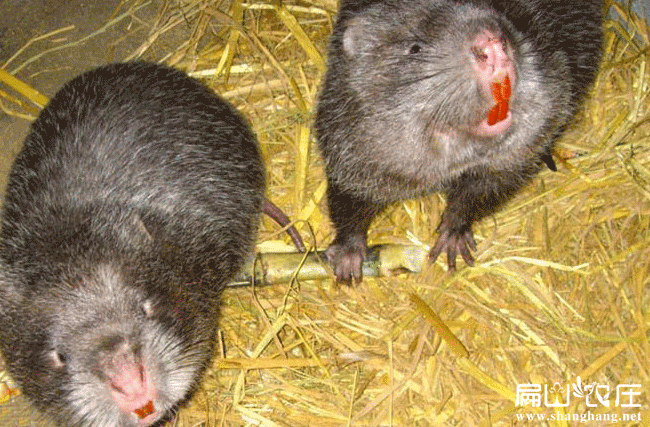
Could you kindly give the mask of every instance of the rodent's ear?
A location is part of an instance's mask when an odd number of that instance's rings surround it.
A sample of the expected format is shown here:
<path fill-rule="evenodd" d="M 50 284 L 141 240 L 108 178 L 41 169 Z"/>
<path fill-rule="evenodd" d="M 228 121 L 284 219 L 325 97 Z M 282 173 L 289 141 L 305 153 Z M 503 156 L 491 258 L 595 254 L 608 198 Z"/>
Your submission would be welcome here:
<path fill-rule="evenodd" d="M 368 50 L 372 45 L 370 36 L 367 31 L 367 28 L 362 17 L 358 17 L 349 20 L 342 38 L 343 49 L 346 55 L 353 57 L 359 56 Z"/>
<path fill-rule="evenodd" d="M 147 227 L 141 215 L 135 215 L 133 219 L 134 226 L 138 233 L 138 235 L 142 237 L 147 243 L 151 243 L 153 240 L 153 233 L 151 229 Z M 149 227 L 153 227 L 153 223 L 149 223 Z"/>
<path fill-rule="evenodd" d="M 149 244 L 160 245 L 168 239 L 166 223 L 161 217 L 154 212 L 147 209 L 142 209 L 138 214 L 134 220 L 135 225 L 140 237 L 143 239 L 143 243 Z"/>

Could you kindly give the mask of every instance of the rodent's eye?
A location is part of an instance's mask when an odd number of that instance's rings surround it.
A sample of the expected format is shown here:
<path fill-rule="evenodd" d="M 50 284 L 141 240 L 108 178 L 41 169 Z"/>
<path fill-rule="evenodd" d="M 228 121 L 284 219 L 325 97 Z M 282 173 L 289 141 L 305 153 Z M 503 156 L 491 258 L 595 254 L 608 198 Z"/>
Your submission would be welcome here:
<path fill-rule="evenodd" d="M 55 349 L 54 349 L 49 352 L 48 352 L 47 356 L 50 360 L 54 368 L 58 369 L 62 368 L 66 365 L 67 361 L 67 356 L 63 353 L 62 352 Z"/>
<path fill-rule="evenodd" d="M 421 52 L 422 48 L 419 44 L 413 44 L 410 48 L 408 53 L 411 55 L 413 55 L 417 54 Z"/>

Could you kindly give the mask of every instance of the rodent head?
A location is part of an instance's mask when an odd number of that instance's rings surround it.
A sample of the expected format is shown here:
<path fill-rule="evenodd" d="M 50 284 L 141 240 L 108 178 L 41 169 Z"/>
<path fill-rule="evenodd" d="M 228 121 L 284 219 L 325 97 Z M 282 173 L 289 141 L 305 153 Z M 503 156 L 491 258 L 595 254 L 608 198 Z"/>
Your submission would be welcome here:
<path fill-rule="evenodd" d="M 199 298 L 152 280 L 144 266 L 136 271 L 107 263 L 94 268 L 70 269 L 59 276 L 59 283 L 40 286 L 40 292 L 25 296 L 22 320 L 29 322 L 15 342 L 19 347 L 5 355 L 12 367 L 11 372 L 21 384 L 24 392 L 39 408 L 64 426 L 131 427 L 150 425 L 165 416 L 194 389 L 212 353 L 212 344 L 216 327 L 205 318 L 212 315 L 214 308 Z M 162 275 L 161 280 L 174 280 L 173 275 Z"/>
<path fill-rule="evenodd" d="M 488 31 L 502 40 L 508 55 L 514 57 L 509 29 L 496 13 L 470 5 L 447 1 L 416 1 L 408 2 L 388 1 L 377 2 L 366 8 L 362 13 L 342 15 L 343 30 L 340 45 L 341 53 L 347 63 L 346 70 L 350 89 L 362 99 L 367 115 L 391 117 L 393 126 L 401 116 L 407 121 L 402 125 L 412 129 L 414 124 L 424 124 L 429 131 L 446 134 L 449 130 L 476 135 L 478 126 L 486 117 L 494 101 L 481 76 L 477 75 L 475 60 L 482 55 L 475 47 L 477 37 Z M 511 71 L 513 86 L 515 81 L 515 64 Z"/>

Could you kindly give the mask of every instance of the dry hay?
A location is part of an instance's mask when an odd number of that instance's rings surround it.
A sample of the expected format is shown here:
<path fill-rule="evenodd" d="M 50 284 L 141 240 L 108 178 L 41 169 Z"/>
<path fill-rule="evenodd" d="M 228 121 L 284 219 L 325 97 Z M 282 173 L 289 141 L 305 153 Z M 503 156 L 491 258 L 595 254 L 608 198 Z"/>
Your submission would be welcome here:
<path fill-rule="evenodd" d="M 229 290 L 224 296 L 219 351 L 202 387 L 175 422 L 176 426 L 402 426 L 579 425 L 576 421 L 518 421 L 517 414 L 554 414 L 556 410 L 515 406 L 518 384 L 573 386 L 578 394 L 593 382 L 610 386 L 611 405 L 586 408 L 585 399 L 572 395 L 569 406 L 557 409 L 563 415 L 592 413 L 595 417 L 641 413 L 644 425 L 650 425 L 650 344 L 648 340 L 650 265 L 650 102 L 648 98 L 650 45 L 646 24 L 618 7 L 628 25 L 607 21 L 606 58 L 589 103 L 557 149 L 559 172 L 544 171 L 502 211 L 474 226 L 478 249 L 476 266 L 448 275 L 441 260 L 420 274 L 366 279 L 360 287 L 335 287 L 331 280 L 298 282 L 270 287 Z M 311 244 L 324 248 L 332 237 L 324 205 L 324 176 L 310 127 L 336 1 L 203 1 L 169 2 L 134 57 L 164 61 L 197 76 L 238 107 L 249 118 L 260 141 L 268 168 L 269 198 L 284 208 Z M 444 200 L 435 195 L 392 207 L 375 221 L 369 236 L 371 242 L 398 243 L 433 242 Z M 617 384 L 639 384 L 638 409 L 614 406 Z M 259 250 L 277 250 L 284 238 L 270 222 L 264 224 Z M 164 42 L 166 32 L 175 26 L 188 26 L 191 36 L 180 45 L 171 47 Z M 153 55 L 153 46 L 167 53 Z M 587 425 L 610 425 L 595 420 Z"/>

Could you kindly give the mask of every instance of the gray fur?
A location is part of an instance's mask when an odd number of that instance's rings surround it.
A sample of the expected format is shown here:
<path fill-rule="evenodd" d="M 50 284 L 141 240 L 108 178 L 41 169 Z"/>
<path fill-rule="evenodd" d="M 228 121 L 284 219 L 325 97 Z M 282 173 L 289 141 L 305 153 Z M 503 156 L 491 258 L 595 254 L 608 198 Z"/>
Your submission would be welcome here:
<path fill-rule="evenodd" d="M 468 247 L 472 247 L 471 224 L 494 212 L 537 173 L 542 161 L 574 115 L 595 76 L 601 53 L 601 2 L 592 0 L 575 1 L 499 0 L 458 1 L 444 0 L 343 0 L 341 4 L 330 46 L 328 68 L 318 102 L 315 129 L 327 171 L 329 212 L 338 234 L 327 253 L 339 280 L 360 279 L 360 261 L 365 253 L 366 217 L 375 215 L 391 203 L 436 192 L 445 192 L 449 203 L 440 226 L 441 237 L 432 253 L 432 261 L 440 251 L 447 251 L 450 268 L 454 268 L 457 253 L 471 263 Z M 488 112 L 490 103 L 481 92 L 468 58 L 468 44 L 481 31 L 490 31 L 507 39 L 517 76 L 510 107 L 515 122 L 505 133 L 492 137 L 476 136 L 471 130 Z M 417 44 L 417 55 L 410 50 Z"/>
<path fill-rule="evenodd" d="M 115 405 L 107 384 L 107 366 L 114 370 L 114 354 L 140 361 L 152 378 L 158 394 L 156 409 L 169 415 L 195 389 L 211 357 L 216 332 L 220 296 L 225 284 L 236 274 L 252 250 L 256 236 L 264 189 L 264 172 L 256 141 L 242 117 L 230 106 L 194 80 L 171 68 L 145 63 L 127 63 L 101 67 L 73 79 L 60 90 L 36 120 L 13 167 L 4 201 L 0 242 L 0 346 L 11 374 L 34 405 L 64 427 L 132 427 L 140 425 L 134 413 L 124 413 Z"/>

